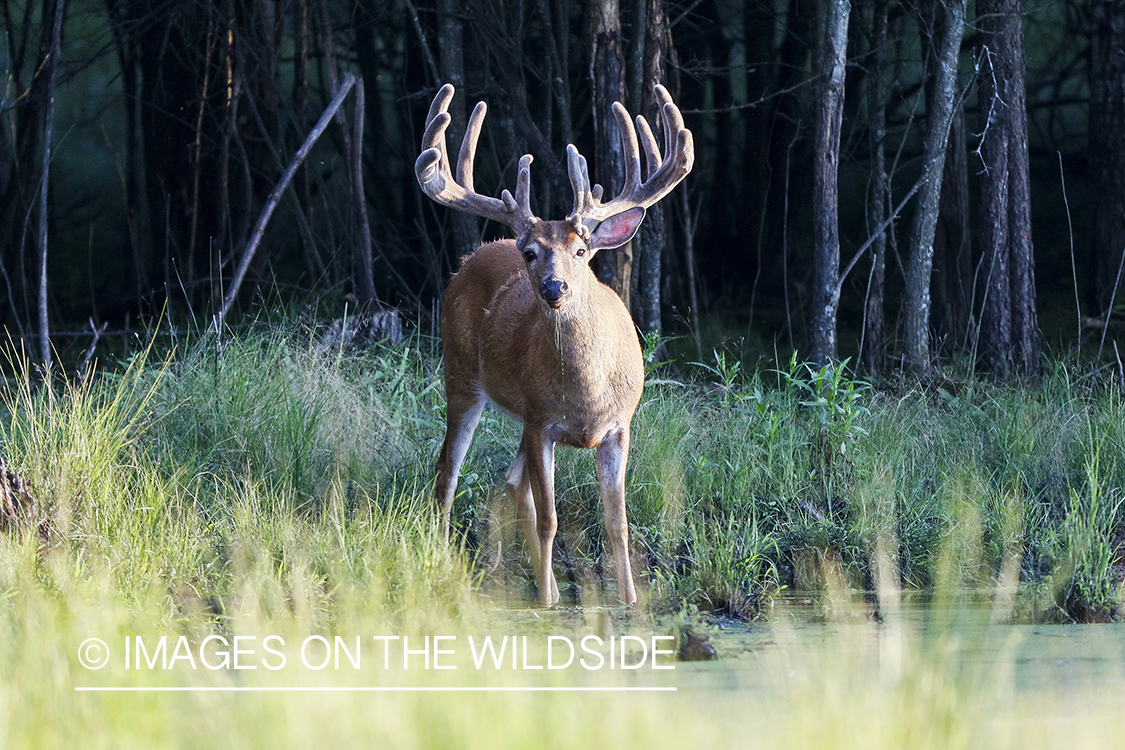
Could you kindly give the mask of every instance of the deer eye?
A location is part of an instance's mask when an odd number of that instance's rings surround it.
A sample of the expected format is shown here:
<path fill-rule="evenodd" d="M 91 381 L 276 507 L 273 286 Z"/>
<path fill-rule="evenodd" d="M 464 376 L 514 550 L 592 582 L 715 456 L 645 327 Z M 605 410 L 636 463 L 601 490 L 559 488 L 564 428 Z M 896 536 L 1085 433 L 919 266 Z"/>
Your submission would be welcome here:
<path fill-rule="evenodd" d="M 536 256 L 534 251 L 529 249 L 525 249 L 523 253 L 524 258 L 526 262 L 530 263 L 534 261 Z"/>
<path fill-rule="evenodd" d="M 576 251 L 576 255 L 577 257 L 581 257 L 585 255 L 586 251 L 586 247 L 582 246 L 579 246 Z"/>

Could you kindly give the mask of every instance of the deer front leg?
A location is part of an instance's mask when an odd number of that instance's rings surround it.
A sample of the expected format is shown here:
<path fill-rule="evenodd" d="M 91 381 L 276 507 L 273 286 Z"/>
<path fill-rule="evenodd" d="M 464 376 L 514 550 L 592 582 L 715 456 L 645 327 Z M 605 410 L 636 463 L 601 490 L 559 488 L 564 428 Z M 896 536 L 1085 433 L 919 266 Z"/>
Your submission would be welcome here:
<path fill-rule="evenodd" d="M 627 428 L 609 433 L 597 447 L 597 466 L 607 532 L 613 551 L 617 576 L 619 600 L 631 606 L 637 600 L 631 570 L 629 554 L 627 518 L 625 500 L 625 480 L 629 441 L 629 432 Z"/>
<path fill-rule="evenodd" d="M 449 393 L 447 397 L 447 417 L 446 434 L 437 464 L 436 498 L 443 515 L 445 540 L 449 540 L 451 510 L 458 481 L 459 472 L 484 408 L 486 400 L 483 394 L 479 392 L 473 393 Z"/>
<path fill-rule="evenodd" d="M 553 544 L 557 529 L 557 519 L 554 495 L 554 441 L 545 436 L 541 430 L 526 427 L 520 450 L 525 457 L 525 468 L 527 472 L 534 501 L 534 524 L 526 524 L 525 528 L 529 533 L 529 546 L 538 548 L 539 565 L 537 574 L 541 604 L 547 607 L 559 601 L 559 593 L 553 570 Z M 534 539 L 530 533 L 534 529 Z M 532 552 L 533 562 L 536 553 Z"/>
<path fill-rule="evenodd" d="M 526 469 L 526 451 L 523 442 L 506 476 L 507 489 L 515 507 L 517 518 L 523 531 L 536 580 L 540 581 L 541 561 L 537 527 L 537 517 L 529 475 Z"/>

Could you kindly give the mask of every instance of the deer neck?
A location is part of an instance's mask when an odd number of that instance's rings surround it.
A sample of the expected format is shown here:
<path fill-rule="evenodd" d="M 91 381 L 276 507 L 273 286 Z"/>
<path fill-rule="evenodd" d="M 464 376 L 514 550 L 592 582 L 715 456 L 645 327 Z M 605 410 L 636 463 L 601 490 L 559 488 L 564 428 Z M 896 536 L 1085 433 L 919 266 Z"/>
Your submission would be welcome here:
<path fill-rule="evenodd" d="M 595 296 L 599 290 L 583 289 L 581 295 L 577 294 L 561 310 L 552 310 L 542 304 L 541 313 L 546 335 L 542 337 L 551 359 L 556 363 L 564 377 L 579 380 L 603 379 L 612 369 L 612 348 L 607 343 L 613 340 L 612 334 L 604 329 L 607 316 L 599 303 L 600 299 Z"/>

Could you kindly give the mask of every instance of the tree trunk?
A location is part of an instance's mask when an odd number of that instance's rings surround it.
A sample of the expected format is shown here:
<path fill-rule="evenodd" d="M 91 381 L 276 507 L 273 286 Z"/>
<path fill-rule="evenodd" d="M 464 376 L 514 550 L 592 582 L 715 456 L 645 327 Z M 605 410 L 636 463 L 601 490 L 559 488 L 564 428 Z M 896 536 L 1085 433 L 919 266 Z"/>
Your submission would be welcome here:
<path fill-rule="evenodd" d="M 971 300 L 972 254 L 968 176 L 968 158 L 963 106 L 957 106 L 953 113 L 947 146 L 937 225 L 935 230 L 933 282 L 935 319 L 934 327 L 939 338 L 947 344 L 963 341 L 968 322 Z"/>
<path fill-rule="evenodd" d="M 348 166 L 352 260 L 352 285 L 357 299 L 366 305 L 378 301 L 374 285 L 372 240 L 363 181 L 362 161 L 365 108 L 365 91 L 363 79 L 359 78 L 355 99 L 355 115 L 350 126 L 342 108 L 337 110 L 335 119 Z M 332 18 L 327 2 L 321 0 L 319 6 L 321 25 L 321 40 L 331 89 L 334 96 L 339 88 Z M 308 243 L 310 247 L 307 255 L 313 255 L 312 243 Z"/>
<path fill-rule="evenodd" d="M 817 10 L 819 25 L 817 59 L 818 74 L 813 185 L 814 261 L 813 319 L 811 334 L 811 360 L 818 365 L 829 364 L 837 358 L 837 338 L 836 323 L 840 291 L 839 278 L 838 183 L 839 150 L 843 111 L 848 18 L 851 6 L 848 0 L 820 0 Z"/>
<path fill-rule="evenodd" d="M 981 336 L 983 341 L 983 362 L 988 369 L 1006 379 L 1012 358 L 1011 294 L 1008 258 L 1009 135 L 1005 118 L 993 111 L 986 124 L 981 150 L 985 170 L 981 182 L 981 209 L 980 226 L 982 251 L 987 261 L 984 283 Z M 982 113 L 989 113 L 989 106 L 1002 106 L 997 100 L 999 93 L 990 81 L 996 65 L 983 64 L 980 94 Z M 978 12 L 983 14 L 988 0 L 978 0 Z M 987 38 L 982 21 L 982 43 Z"/>
<path fill-rule="evenodd" d="M 933 297 L 932 326 L 939 340 L 947 344 L 960 338 L 967 328 L 971 302 L 972 252 L 968 183 L 968 159 L 963 105 L 953 108 L 945 156 L 933 246 L 933 264 L 931 280 Z M 926 59 L 926 70 L 937 71 L 941 64 L 938 58 L 940 41 L 936 35 L 942 26 L 937 19 L 937 9 L 933 3 L 922 7 L 919 26 Z M 935 77 L 926 82 L 929 101 L 933 100 Z"/>
<path fill-rule="evenodd" d="M 933 10 L 929 17 L 934 18 L 937 67 L 929 99 L 929 114 L 923 160 L 923 174 L 910 239 L 910 247 L 905 276 L 904 313 L 904 356 L 907 365 L 920 374 L 928 374 L 931 363 L 929 335 L 931 308 L 930 284 L 933 265 L 934 239 L 937 223 L 945 155 L 954 108 L 958 95 L 957 82 L 959 49 L 964 27 L 966 0 L 928 0 Z"/>
<path fill-rule="evenodd" d="M 869 63 L 867 83 L 867 101 L 870 160 L 868 223 L 869 231 L 873 231 L 886 219 L 888 186 L 885 163 L 886 111 L 886 80 L 887 56 L 885 48 L 887 42 L 888 0 L 872 0 L 872 10 Z M 889 229 L 878 233 L 872 247 L 872 268 L 866 304 L 863 360 L 868 372 L 877 377 L 883 373 L 886 347 L 884 328 L 884 299 L 886 240 Z"/>
<path fill-rule="evenodd" d="M 642 333 L 661 334 L 661 301 L 662 259 L 667 237 L 666 213 L 660 202 L 649 208 L 640 232 L 634 243 L 634 257 L 636 265 L 636 283 L 633 316 Z M 664 59 L 670 43 L 663 0 L 639 0 L 638 5 L 647 5 L 643 13 L 645 23 L 643 41 L 644 52 L 640 61 L 643 68 L 640 82 L 637 112 L 642 113 L 654 128 L 658 142 L 662 142 L 662 117 L 653 93 L 654 86 L 664 80 Z"/>
<path fill-rule="evenodd" d="M 607 200 L 618 194 L 623 184 L 624 168 L 624 156 L 612 107 L 613 102 L 625 102 L 625 67 L 619 5 L 618 0 L 591 0 L 592 40 L 590 73 L 592 86 L 592 109 L 595 137 L 594 163 L 591 167 L 595 177 L 602 186 Z M 594 259 L 595 270 L 599 278 L 613 289 L 623 300 L 627 309 L 631 309 L 631 281 L 633 254 L 631 242 L 616 250 L 599 252 Z"/>
<path fill-rule="evenodd" d="M 53 133 L 56 76 L 61 49 L 61 36 L 66 7 L 66 0 L 57 0 L 49 23 L 52 27 L 50 50 L 47 60 L 47 85 L 44 120 L 43 155 L 41 178 L 38 238 L 39 252 L 39 287 L 38 298 L 40 359 L 45 379 L 51 365 L 51 354 L 48 306 L 48 270 L 49 180 Z M 48 24 L 48 17 L 44 13 L 44 26 Z"/>
<path fill-rule="evenodd" d="M 458 149 L 467 124 L 467 93 L 465 87 L 464 37 L 462 20 L 459 15 L 462 4 L 456 0 L 438 0 L 438 32 L 437 37 L 439 73 L 442 79 L 438 84 L 451 83 L 460 94 L 450 102 L 451 123 L 446 136 L 453 145 L 453 149 Z M 480 238 L 480 227 L 477 218 L 463 212 L 449 212 L 445 218 L 451 222 L 456 245 L 453 251 L 452 268 L 458 268 L 457 259 L 471 252 Z"/>
<path fill-rule="evenodd" d="M 980 109 L 985 120 L 981 150 L 985 170 L 981 186 L 981 227 L 982 249 L 988 261 L 984 307 L 982 314 L 983 366 L 1003 378 L 1020 375 L 1036 378 L 1040 373 L 1033 252 L 1030 228 L 1030 195 L 1021 12 L 1019 0 L 977 0 L 980 19 L 982 70 L 980 92 Z"/>
<path fill-rule="evenodd" d="M 1004 18 L 1004 36 L 1011 46 L 1003 58 L 1011 72 L 1008 95 L 1009 139 L 1009 243 L 1011 263 L 1012 319 L 1017 373 L 1036 380 L 1043 372 L 1040 358 L 1033 245 L 1031 231 L 1031 193 L 1029 173 L 1029 153 L 1025 74 L 1022 33 L 1022 10 L 1020 0 L 1005 0 L 1008 12 Z"/>
<path fill-rule="evenodd" d="M 367 210 L 362 167 L 365 116 L 365 92 L 364 83 L 361 77 L 357 83 L 355 94 L 356 105 L 353 125 L 352 152 L 349 156 L 351 209 L 353 225 L 358 253 L 359 278 L 356 284 L 357 295 L 361 302 L 369 306 L 378 302 L 377 295 L 374 284 L 374 258 L 371 229 Z"/>

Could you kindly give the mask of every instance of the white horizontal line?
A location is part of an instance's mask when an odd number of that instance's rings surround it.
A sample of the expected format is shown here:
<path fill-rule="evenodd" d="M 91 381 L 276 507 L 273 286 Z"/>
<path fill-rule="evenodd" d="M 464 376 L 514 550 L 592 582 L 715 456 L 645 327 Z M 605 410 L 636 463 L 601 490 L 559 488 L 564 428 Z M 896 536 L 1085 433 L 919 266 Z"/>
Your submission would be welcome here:
<path fill-rule="evenodd" d="M 73 689 L 77 692 L 677 692 L 677 687 L 550 687 L 540 686 L 518 687 L 416 687 L 409 686 L 391 687 L 381 687 L 361 686 L 357 687 L 311 686 L 307 687 L 293 686 L 268 687 L 229 686 L 174 687 L 145 687 L 111 686 L 99 687 L 77 686 Z"/>

